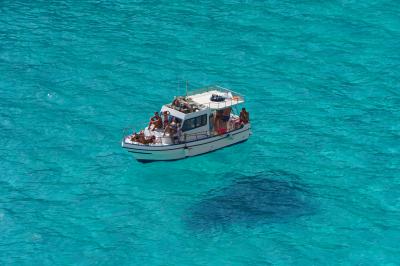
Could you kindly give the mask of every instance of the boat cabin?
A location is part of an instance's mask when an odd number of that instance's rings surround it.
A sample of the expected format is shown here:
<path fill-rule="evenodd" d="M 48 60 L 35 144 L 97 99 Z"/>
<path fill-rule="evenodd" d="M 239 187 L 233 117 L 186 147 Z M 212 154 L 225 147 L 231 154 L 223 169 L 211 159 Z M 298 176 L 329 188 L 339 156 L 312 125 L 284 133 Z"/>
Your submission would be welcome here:
<path fill-rule="evenodd" d="M 186 96 L 175 97 L 175 98 L 171 104 L 167 104 L 162 107 L 161 113 L 168 111 L 169 115 L 179 121 L 183 139 L 180 141 L 192 141 L 228 132 L 234 129 L 239 120 L 239 116 L 235 114 L 233 109 L 236 105 L 244 103 L 244 96 L 219 86 L 210 86 L 190 93 Z"/>

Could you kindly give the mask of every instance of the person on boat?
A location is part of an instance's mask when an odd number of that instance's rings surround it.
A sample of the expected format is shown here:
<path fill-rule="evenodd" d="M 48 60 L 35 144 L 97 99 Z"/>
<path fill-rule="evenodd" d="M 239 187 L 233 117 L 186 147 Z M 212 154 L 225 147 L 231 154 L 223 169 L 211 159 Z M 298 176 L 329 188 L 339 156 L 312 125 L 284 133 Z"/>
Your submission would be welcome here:
<path fill-rule="evenodd" d="M 172 135 L 173 134 L 177 133 L 178 123 L 177 125 L 176 121 L 174 117 L 173 119 L 170 126 L 171 130 Z"/>
<path fill-rule="evenodd" d="M 222 120 L 225 128 L 227 129 L 227 126 L 228 122 L 230 119 L 231 108 L 229 107 L 228 107 L 224 109 L 222 113 Z"/>
<path fill-rule="evenodd" d="M 177 97 L 176 96 L 171 105 L 172 107 L 176 107 L 175 109 L 179 110 L 181 106 L 181 103 Z"/>
<path fill-rule="evenodd" d="M 167 135 L 166 134 L 170 135 L 173 134 L 173 127 L 175 122 L 171 122 L 169 125 L 168 123 L 164 130 L 163 136 Z"/>
<path fill-rule="evenodd" d="M 185 103 L 185 109 L 187 109 L 189 113 L 193 112 L 193 110 L 194 110 L 192 105 L 188 103 Z"/>
<path fill-rule="evenodd" d="M 169 113 L 170 115 L 169 111 L 164 111 L 163 114 L 163 128 L 166 129 L 169 123 Z"/>
<path fill-rule="evenodd" d="M 175 117 L 173 117 L 171 121 L 171 123 L 167 124 L 166 128 L 165 128 L 163 136 L 165 136 L 167 134 L 173 138 L 175 133 L 177 132 L 177 124 L 175 120 Z"/>
<path fill-rule="evenodd" d="M 144 144 L 145 140 L 145 138 L 144 131 L 142 130 L 138 133 L 140 134 L 135 134 L 137 135 L 136 142 Z"/>
<path fill-rule="evenodd" d="M 148 128 L 151 129 L 152 124 L 153 126 L 152 130 L 154 131 L 156 129 L 162 128 L 162 121 L 161 117 L 160 117 L 158 112 L 155 112 L 153 117 L 151 117 Z"/>
<path fill-rule="evenodd" d="M 176 133 L 174 138 L 174 142 L 178 144 L 180 141 L 182 133 L 182 131 L 180 123 L 176 123 L 176 131 L 175 131 Z"/>
<path fill-rule="evenodd" d="M 240 120 L 241 125 L 242 124 L 246 124 L 249 123 L 250 119 L 249 118 L 249 114 L 244 107 L 243 107 L 241 111 L 239 116 Z"/>
<path fill-rule="evenodd" d="M 179 106 L 180 104 L 178 98 L 175 98 L 172 103 L 172 106 Z"/>
<path fill-rule="evenodd" d="M 176 132 L 177 127 L 175 119 L 175 117 L 173 117 L 170 124 L 168 125 L 168 129 L 170 134 L 175 134 Z"/>
<path fill-rule="evenodd" d="M 214 130 L 218 132 L 221 127 L 222 127 L 222 123 L 223 111 L 221 110 L 217 110 L 215 115 L 214 122 Z"/>
<path fill-rule="evenodd" d="M 147 144 L 146 145 L 155 143 L 156 138 L 154 135 L 149 138 L 144 140 L 143 144 Z"/>
<path fill-rule="evenodd" d="M 135 132 L 132 136 L 131 134 L 131 139 L 129 139 L 133 142 L 138 142 L 139 138 L 139 135 Z"/>

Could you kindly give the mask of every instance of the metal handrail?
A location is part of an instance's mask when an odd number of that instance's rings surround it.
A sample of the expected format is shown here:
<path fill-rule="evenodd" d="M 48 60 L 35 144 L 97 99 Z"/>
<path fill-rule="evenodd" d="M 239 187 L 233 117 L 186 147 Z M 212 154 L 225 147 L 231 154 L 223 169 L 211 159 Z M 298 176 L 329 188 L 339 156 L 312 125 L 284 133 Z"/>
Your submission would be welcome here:
<path fill-rule="evenodd" d="M 191 136 L 195 136 L 196 138 L 196 140 L 198 140 L 200 135 L 203 136 L 207 136 L 203 138 L 205 138 L 211 135 L 212 134 L 208 134 L 208 131 L 203 131 L 201 132 L 189 134 L 183 133 L 183 138 L 186 142 L 186 138 Z M 132 130 L 130 131 L 135 132 L 135 130 L 133 130 L 133 127 L 125 127 L 123 130 L 123 134 L 122 141 L 124 141 L 124 143 L 127 136 L 131 136 L 133 134 L 127 134 L 126 135 L 127 131 Z M 156 140 L 161 140 L 162 143 L 162 139 L 170 139 L 176 136 L 167 136 L 169 137 L 163 136 L 156 136 Z M 145 145 L 147 144 L 142 144 Z"/>
<path fill-rule="evenodd" d="M 224 90 L 226 92 L 231 92 L 233 94 L 240 96 L 244 99 L 244 95 L 242 94 L 227 88 L 217 85 L 212 85 L 215 87 L 221 90 Z"/>
<path fill-rule="evenodd" d="M 191 137 L 195 136 L 197 141 L 199 138 L 199 136 L 206 136 L 201 138 L 201 139 L 209 137 L 211 134 L 210 135 L 208 131 L 203 131 L 199 132 L 190 134 L 183 133 L 183 138 L 186 142 L 187 137 Z"/>
<path fill-rule="evenodd" d="M 195 136 L 196 140 L 195 138 L 196 142 L 198 140 L 204 139 L 208 137 L 219 135 L 220 134 L 212 134 L 210 131 L 210 133 L 207 131 L 203 131 L 201 132 L 200 132 L 188 134 L 183 133 L 183 140 L 182 144 L 185 143 L 188 136 Z M 155 144 L 160 144 L 162 143 L 162 139 L 170 139 L 173 137 L 171 136 L 166 137 L 162 136 L 156 136 L 157 141 L 158 140 L 161 140 L 161 143 L 157 143 Z M 124 141 L 126 144 L 125 139 L 126 137 L 131 135 L 132 134 L 126 135 L 126 131 L 132 128 L 124 128 L 123 132 L 124 135 L 122 141 Z M 138 143 L 141 145 L 147 145 L 149 144 Z M 230 130 L 232 131 L 228 131 L 225 133 L 228 133 L 235 130 Z M 202 136 L 201 138 L 199 137 Z M 179 141 L 181 141 L 180 139 Z"/>
<path fill-rule="evenodd" d="M 221 102 L 217 102 L 212 101 L 208 102 L 204 104 L 202 104 L 208 106 L 209 109 L 211 109 L 211 104 L 217 104 L 217 109 L 220 109 L 220 104 L 224 103 L 224 108 L 228 107 L 227 106 L 227 101 Z M 230 102 L 231 103 L 229 107 L 233 106 L 233 102 L 236 102 L 236 104 L 238 103 L 240 99 L 232 99 L 231 97 Z M 243 100 L 244 102 L 244 99 Z"/>
<path fill-rule="evenodd" d="M 210 85 L 203 87 L 190 91 L 189 90 L 187 95 L 189 96 L 193 95 L 210 91 L 215 90 L 220 90 L 224 92 L 230 92 L 235 95 L 240 96 L 244 99 L 244 95 L 229 89 L 218 85 Z"/>

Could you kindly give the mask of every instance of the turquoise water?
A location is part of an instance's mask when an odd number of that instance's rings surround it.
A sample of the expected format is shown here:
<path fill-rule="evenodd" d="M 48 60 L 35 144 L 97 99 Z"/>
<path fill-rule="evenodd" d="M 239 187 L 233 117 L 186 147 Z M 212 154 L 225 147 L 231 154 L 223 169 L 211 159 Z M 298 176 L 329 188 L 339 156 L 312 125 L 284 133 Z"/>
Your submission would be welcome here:
<path fill-rule="evenodd" d="M 400 5 L 395 1 L 297 1 L 205 1 L 201 4 L 151 1 L 2 1 L 0 7 L 0 265 L 339 265 L 395 265 L 400 263 L 400 106 Z M 129 125 L 144 126 L 153 112 L 177 94 L 177 82 L 185 80 L 199 84 L 216 83 L 244 93 L 253 123 L 253 135 L 247 142 L 208 154 L 176 162 L 139 164 L 119 146 L 123 128 Z"/>

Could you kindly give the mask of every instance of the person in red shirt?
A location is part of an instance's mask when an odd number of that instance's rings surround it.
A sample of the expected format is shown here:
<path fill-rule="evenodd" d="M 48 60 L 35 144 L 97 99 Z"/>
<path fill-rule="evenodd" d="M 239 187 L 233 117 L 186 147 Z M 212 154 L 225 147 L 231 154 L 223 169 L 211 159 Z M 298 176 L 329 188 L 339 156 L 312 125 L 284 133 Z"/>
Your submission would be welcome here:
<path fill-rule="evenodd" d="M 243 109 L 241 110 L 239 118 L 240 118 L 240 122 L 241 124 L 245 124 L 249 123 L 250 119 L 249 118 L 249 114 L 246 110 L 245 108 L 241 108 Z"/>

